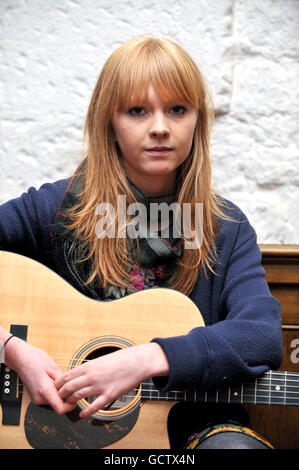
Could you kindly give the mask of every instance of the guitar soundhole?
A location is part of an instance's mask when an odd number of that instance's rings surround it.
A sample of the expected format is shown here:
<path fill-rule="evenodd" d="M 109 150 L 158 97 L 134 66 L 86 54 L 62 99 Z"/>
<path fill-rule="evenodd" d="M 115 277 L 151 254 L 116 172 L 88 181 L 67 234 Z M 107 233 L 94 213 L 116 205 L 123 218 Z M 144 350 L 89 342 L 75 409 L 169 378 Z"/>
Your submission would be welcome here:
<path fill-rule="evenodd" d="M 86 356 L 86 361 L 98 358 L 99 357 L 109 354 L 116 351 L 120 349 L 119 347 L 108 346 L 106 347 L 101 347 L 97 349 L 96 349 Z"/>
<path fill-rule="evenodd" d="M 108 403 L 102 411 L 108 411 L 115 412 L 114 420 L 117 416 L 119 411 L 126 406 L 135 399 L 138 389 L 136 389 L 128 392 L 112 402 Z M 105 347 L 101 347 L 93 351 L 87 355 L 84 362 L 95 359 L 104 355 L 112 353 L 120 349 L 119 347 L 107 346 Z M 91 403 L 97 396 L 93 396 L 86 398 L 86 403 Z M 107 420 L 111 419 L 110 415 Z M 104 418 L 101 416 L 101 420 Z M 97 416 L 94 417 L 97 418 Z"/>
<path fill-rule="evenodd" d="M 126 339 L 118 337 L 99 337 L 83 345 L 73 358 L 69 368 L 75 367 L 85 362 L 113 352 L 123 348 L 133 346 L 133 344 Z M 140 405 L 141 385 L 135 389 L 128 392 L 107 405 L 101 410 L 92 415 L 93 419 L 98 419 L 104 421 L 115 421 L 133 412 Z M 78 401 L 78 407 L 82 409 L 86 408 L 96 397 L 95 396 L 91 396 Z"/>

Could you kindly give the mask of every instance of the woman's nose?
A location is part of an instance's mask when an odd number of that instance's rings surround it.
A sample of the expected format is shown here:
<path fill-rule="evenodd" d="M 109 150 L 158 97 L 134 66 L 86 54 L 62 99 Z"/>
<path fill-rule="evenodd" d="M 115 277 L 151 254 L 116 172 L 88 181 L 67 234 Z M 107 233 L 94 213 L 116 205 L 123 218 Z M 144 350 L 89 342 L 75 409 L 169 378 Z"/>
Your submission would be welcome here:
<path fill-rule="evenodd" d="M 167 119 L 164 113 L 158 113 L 153 115 L 151 123 L 150 131 L 150 135 L 154 137 L 163 137 L 168 135 L 169 133 L 169 127 Z"/>

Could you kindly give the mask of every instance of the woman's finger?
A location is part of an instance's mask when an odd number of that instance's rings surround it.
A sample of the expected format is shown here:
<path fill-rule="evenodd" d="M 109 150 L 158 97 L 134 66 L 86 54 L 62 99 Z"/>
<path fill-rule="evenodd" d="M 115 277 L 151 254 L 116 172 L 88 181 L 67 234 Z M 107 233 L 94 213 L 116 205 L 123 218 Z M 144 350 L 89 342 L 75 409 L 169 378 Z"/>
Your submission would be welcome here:
<path fill-rule="evenodd" d="M 71 396 L 73 396 L 73 394 L 86 387 L 88 384 L 86 379 L 85 376 L 79 376 L 79 377 L 72 379 L 68 381 L 64 381 L 63 385 L 59 388 L 60 378 L 56 381 L 55 380 L 55 385 L 58 390 L 58 393 L 61 399 L 68 401 Z M 57 388 L 57 383 L 58 381 L 58 386 Z"/>
<path fill-rule="evenodd" d="M 55 385 L 57 389 L 61 389 L 66 383 L 68 383 L 77 378 L 84 375 L 86 371 L 85 369 L 86 369 L 85 365 L 81 365 L 72 369 L 70 369 L 62 373 L 61 373 L 57 376 L 55 381 Z"/>
<path fill-rule="evenodd" d="M 71 403 L 65 402 L 58 396 L 53 395 L 48 397 L 48 402 L 49 404 L 53 409 L 55 411 L 59 414 L 64 414 L 69 412 L 75 408 L 76 404 L 75 403 Z"/>
<path fill-rule="evenodd" d="M 48 386 L 46 390 L 43 394 L 43 401 L 48 404 L 59 414 L 63 414 L 68 412 L 74 409 L 75 405 L 72 403 L 67 403 L 61 399 L 55 387 L 53 382 L 49 382 Z"/>
<path fill-rule="evenodd" d="M 87 398 L 94 395 L 90 387 L 84 387 L 86 388 L 79 389 L 75 391 L 64 399 L 64 401 L 68 403 L 73 404 L 80 400 L 84 398 Z"/>
<path fill-rule="evenodd" d="M 88 406 L 82 410 L 81 410 L 79 415 L 80 415 L 81 418 L 85 418 L 90 416 L 100 410 L 103 409 L 106 404 L 107 404 L 105 399 L 103 396 L 99 396 Z"/>

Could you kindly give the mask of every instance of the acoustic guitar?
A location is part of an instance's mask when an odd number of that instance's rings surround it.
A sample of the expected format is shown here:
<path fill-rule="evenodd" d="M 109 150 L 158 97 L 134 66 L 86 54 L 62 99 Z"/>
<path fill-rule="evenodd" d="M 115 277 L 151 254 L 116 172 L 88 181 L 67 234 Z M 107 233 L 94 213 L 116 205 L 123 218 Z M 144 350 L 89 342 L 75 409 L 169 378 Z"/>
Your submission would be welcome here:
<path fill-rule="evenodd" d="M 85 297 L 48 268 L 26 257 L 2 251 L 0 255 L 0 325 L 26 339 L 29 343 L 46 351 L 63 370 L 74 367 L 97 356 L 137 344 L 148 342 L 155 336 L 174 336 L 188 333 L 194 327 L 204 325 L 200 312 L 192 301 L 184 295 L 170 289 L 159 288 L 141 291 L 112 302 L 101 302 Z M 87 406 L 92 397 L 80 400 L 76 409 L 64 415 L 58 415 L 50 407 L 33 404 L 18 376 L 3 363 L 1 367 L 1 383 L 0 448 L 19 448 L 56 449 L 61 448 L 104 449 L 169 449 L 167 418 L 172 406 L 178 401 L 299 405 L 299 373 L 270 371 L 254 382 L 205 392 L 194 390 L 182 391 L 176 390 L 165 393 L 158 392 L 151 380 L 146 381 L 89 418 L 80 419 L 78 411 Z"/>

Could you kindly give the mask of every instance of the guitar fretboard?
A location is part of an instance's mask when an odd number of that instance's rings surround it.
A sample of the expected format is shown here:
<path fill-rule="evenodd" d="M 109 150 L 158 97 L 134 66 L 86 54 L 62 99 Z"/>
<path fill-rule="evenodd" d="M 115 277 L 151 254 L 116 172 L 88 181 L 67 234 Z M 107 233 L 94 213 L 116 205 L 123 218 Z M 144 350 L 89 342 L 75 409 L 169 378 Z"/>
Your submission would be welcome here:
<path fill-rule="evenodd" d="M 194 390 L 159 392 L 150 379 L 146 381 L 142 384 L 142 399 L 147 400 L 158 400 L 181 401 L 217 403 L 238 403 L 280 405 L 299 406 L 299 373 L 291 372 L 268 371 L 261 377 L 250 383 L 245 383 L 237 387 L 225 386 L 215 390 L 204 391 Z"/>

